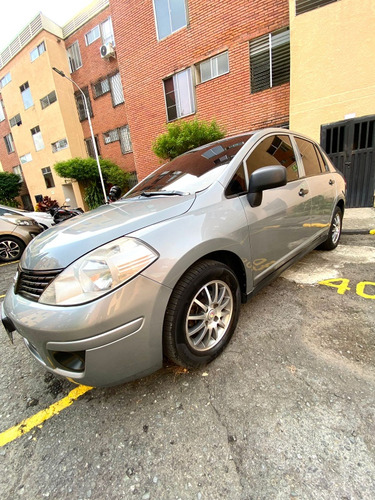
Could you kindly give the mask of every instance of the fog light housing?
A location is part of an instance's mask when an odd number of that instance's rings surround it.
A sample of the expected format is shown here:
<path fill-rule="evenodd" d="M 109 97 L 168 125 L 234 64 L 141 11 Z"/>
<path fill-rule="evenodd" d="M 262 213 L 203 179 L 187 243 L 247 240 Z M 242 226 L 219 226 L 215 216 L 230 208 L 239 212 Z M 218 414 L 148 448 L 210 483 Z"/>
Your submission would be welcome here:
<path fill-rule="evenodd" d="M 66 370 L 79 373 L 83 372 L 85 368 L 85 356 L 86 352 L 84 351 L 69 352 L 59 351 L 48 351 L 53 361 L 60 367 Z"/>

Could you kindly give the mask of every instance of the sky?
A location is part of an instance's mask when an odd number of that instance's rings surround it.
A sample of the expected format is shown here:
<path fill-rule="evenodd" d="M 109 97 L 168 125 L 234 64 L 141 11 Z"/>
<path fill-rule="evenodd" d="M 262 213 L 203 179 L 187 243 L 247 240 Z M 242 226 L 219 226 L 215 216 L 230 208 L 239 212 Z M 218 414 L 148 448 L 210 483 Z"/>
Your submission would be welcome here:
<path fill-rule="evenodd" d="M 0 16 L 0 51 L 7 47 L 10 43 L 19 33 L 40 11 L 57 24 L 61 26 L 65 24 L 81 10 L 85 7 L 90 4 L 92 0 L 10 0 L 3 3 Z"/>

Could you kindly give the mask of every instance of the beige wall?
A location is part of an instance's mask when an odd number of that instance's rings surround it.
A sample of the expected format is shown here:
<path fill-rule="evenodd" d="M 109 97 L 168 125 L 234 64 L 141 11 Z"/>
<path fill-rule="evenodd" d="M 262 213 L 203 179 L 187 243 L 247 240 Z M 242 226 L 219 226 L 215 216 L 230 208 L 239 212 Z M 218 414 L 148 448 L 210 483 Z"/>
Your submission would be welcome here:
<path fill-rule="evenodd" d="M 57 74 L 52 70 L 53 66 L 62 69 L 69 77 L 69 69 L 64 42 L 49 32 L 42 31 L 18 54 L 1 70 L 0 77 L 4 75 L 10 71 L 12 81 L 2 89 L 3 98 L 9 119 L 20 112 L 22 120 L 22 125 L 11 129 L 19 157 L 31 152 L 32 161 L 22 165 L 24 175 L 33 203 L 37 194 L 48 195 L 62 204 L 65 198 L 63 188 L 64 180 L 57 176 L 53 169 L 53 165 L 57 162 L 77 156 L 87 156 L 84 145 L 83 134 L 77 112 L 71 83 Z M 28 81 L 34 105 L 25 111 L 19 87 Z M 44 143 L 44 148 L 36 153 L 30 129 L 39 125 Z M 42 173 L 43 167 L 51 167 L 56 187 L 47 189 Z M 55 89 L 58 101 L 42 110 L 40 100 Z M 29 52 L 44 40 L 47 50 L 31 63 Z M 51 144 L 63 138 L 68 139 L 68 148 L 53 154 Z M 74 192 L 77 204 L 83 206 L 82 196 L 77 183 L 73 183 Z"/>
<path fill-rule="evenodd" d="M 375 114 L 375 0 L 341 0 L 298 16 L 295 15 L 295 0 L 290 0 L 291 72 L 290 128 L 306 134 L 319 142 L 321 125 L 343 120 L 354 115 L 358 117 Z"/>

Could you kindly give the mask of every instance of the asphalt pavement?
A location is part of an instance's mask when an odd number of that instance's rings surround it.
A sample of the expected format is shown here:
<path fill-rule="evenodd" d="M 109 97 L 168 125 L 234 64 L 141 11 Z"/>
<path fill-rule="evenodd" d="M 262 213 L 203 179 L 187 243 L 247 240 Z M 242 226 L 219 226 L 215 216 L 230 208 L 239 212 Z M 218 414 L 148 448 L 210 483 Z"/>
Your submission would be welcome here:
<path fill-rule="evenodd" d="M 187 371 L 170 364 L 149 377 L 113 388 L 88 390 L 75 399 L 72 395 L 75 386 L 46 372 L 30 357 L 18 335 L 13 346 L 2 328 L 0 332 L 1 359 L 0 378 L 0 496 L 1 500 L 80 499 L 203 500 L 207 499 L 256 500 L 260 499 L 373 500 L 375 495 L 375 237 L 369 232 L 374 227 L 374 209 L 349 209 L 344 220 L 344 232 L 339 247 L 331 252 L 314 251 L 290 269 L 241 308 L 240 321 L 232 341 L 224 353 L 211 364 L 199 370 Z M 2 295 L 11 283 L 17 264 L 0 267 Z M 1 446 L 1 440 L 10 436 L 11 440 Z M 356 234 L 345 232 L 356 229 Z"/>

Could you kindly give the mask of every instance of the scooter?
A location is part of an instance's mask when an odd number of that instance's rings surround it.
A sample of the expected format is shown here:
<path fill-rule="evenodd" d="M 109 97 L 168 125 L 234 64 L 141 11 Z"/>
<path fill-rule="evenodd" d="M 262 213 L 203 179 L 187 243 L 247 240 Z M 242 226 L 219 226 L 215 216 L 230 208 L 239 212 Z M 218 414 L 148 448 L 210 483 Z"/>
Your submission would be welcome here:
<path fill-rule="evenodd" d="M 49 209 L 48 211 L 52 216 L 55 224 L 57 224 L 64 221 L 81 214 L 84 212 L 81 208 L 76 208 L 70 209 L 69 205 L 65 205 L 65 204 L 60 207 L 54 207 Z M 64 201 L 69 203 L 70 199 L 69 198 Z"/>

